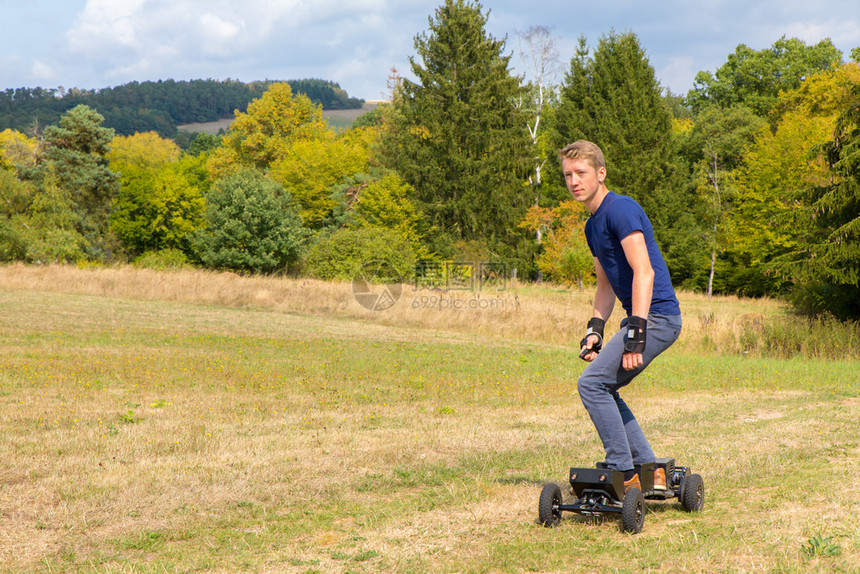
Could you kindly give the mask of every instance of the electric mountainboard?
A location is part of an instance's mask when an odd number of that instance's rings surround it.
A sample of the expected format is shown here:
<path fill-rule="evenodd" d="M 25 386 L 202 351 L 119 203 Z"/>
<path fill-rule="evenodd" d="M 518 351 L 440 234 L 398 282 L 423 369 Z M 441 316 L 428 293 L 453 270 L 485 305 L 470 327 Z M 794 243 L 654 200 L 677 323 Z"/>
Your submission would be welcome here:
<path fill-rule="evenodd" d="M 539 503 L 539 522 L 548 527 L 556 526 L 561 519 L 562 512 L 572 512 L 600 520 L 609 515 L 620 515 L 622 531 L 639 533 L 644 525 L 645 509 L 645 500 L 666 500 L 677 498 L 685 511 L 692 512 L 701 512 L 704 502 L 704 484 L 701 476 L 692 473 L 688 467 L 676 466 L 673 458 L 661 458 L 652 463 L 635 466 L 640 479 L 641 488 L 631 488 L 624 492 L 624 473 L 609 468 L 602 462 L 597 463 L 595 468 L 571 468 L 569 480 L 573 494 L 577 497 L 577 501 L 567 504 L 563 503 L 561 488 L 555 483 L 546 484 L 541 491 Z M 658 468 L 664 469 L 666 480 L 666 489 L 654 488 L 654 471 Z"/>

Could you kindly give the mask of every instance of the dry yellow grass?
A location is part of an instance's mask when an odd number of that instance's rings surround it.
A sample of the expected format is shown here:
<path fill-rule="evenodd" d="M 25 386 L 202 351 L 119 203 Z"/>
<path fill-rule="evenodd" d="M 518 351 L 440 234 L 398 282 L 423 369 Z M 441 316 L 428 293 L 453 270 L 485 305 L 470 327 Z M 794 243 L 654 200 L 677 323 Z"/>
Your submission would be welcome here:
<path fill-rule="evenodd" d="M 434 291 L 404 285 L 397 305 L 383 311 L 369 311 L 357 303 L 350 283 L 271 277 L 249 277 L 228 273 L 186 270 L 167 273 L 130 267 L 81 269 L 73 266 L 29 266 L 16 264 L 0 267 L 0 283 L 8 288 L 215 305 L 361 320 L 374 324 L 486 335 L 508 340 L 546 342 L 563 345 L 575 345 L 582 336 L 583 326 L 592 312 L 593 290 L 577 291 L 558 287 L 515 284 L 502 289 L 476 293 L 464 290 Z M 771 299 L 746 300 L 731 296 L 706 297 L 700 294 L 680 292 L 679 296 L 685 321 L 679 347 L 730 353 L 743 351 L 737 337 L 744 329 L 785 313 L 784 305 Z M 620 320 L 621 312 L 617 309 L 613 320 Z"/>

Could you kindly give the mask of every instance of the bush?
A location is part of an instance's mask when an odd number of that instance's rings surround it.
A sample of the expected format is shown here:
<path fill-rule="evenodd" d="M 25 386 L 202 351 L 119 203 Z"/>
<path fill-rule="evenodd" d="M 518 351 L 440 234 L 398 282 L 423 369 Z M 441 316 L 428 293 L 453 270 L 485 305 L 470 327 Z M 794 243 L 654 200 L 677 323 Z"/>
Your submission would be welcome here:
<path fill-rule="evenodd" d="M 244 169 L 217 182 L 207 197 L 206 217 L 209 227 L 198 234 L 195 241 L 200 259 L 209 267 L 245 272 L 268 273 L 285 270 L 287 265 L 298 260 L 305 240 L 308 236 L 308 230 L 304 228 L 291 195 L 279 184 L 267 178 L 256 170 Z"/>
<path fill-rule="evenodd" d="M 741 322 L 737 338 L 740 348 L 743 352 L 761 356 L 785 359 L 798 356 L 837 360 L 857 358 L 860 347 L 860 321 L 841 321 L 832 316 L 826 315 L 811 317 L 788 315 L 765 319 L 761 316 Z"/>
<path fill-rule="evenodd" d="M 21 235 L 10 222 L 4 219 L 0 219 L 0 262 L 19 260 L 24 258 L 26 253 L 26 246 L 24 240 Z"/>
<path fill-rule="evenodd" d="M 30 236 L 27 246 L 27 260 L 42 263 L 70 263 L 86 258 L 86 251 L 87 243 L 84 237 L 75 230 L 56 228 L 47 228 L 45 229 L 36 229 Z"/>
<path fill-rule="evenodd" d="M 371 270 L 371 276 L 366 278 L 388 282 L 390 277 L 373 276 L 372 268 L 377 268 L 372 264 L 377 262 L 386 264 L 380 268 L 392 267 L 397 271 L 405 282 L 413 277 L 417 258 L 413 247 L 408 240 L 395 231 L 383 228 L 363 228 L 359 229 L 341 229 L 320 240 L 311 248 L 305 261 L 305 271 L 320 279 L 350 281 L 360 269 Z"/>
<path fill-rule="evenodd" d="M 191 184 L 175 163 L 160 166 L 143 168 L 130 165 L 123 167 L 122 187 L 115 201 L 111 221 L 111 229 L 122 242 L 130 254 L 137 255 L 145 252 L 173 248 L 188 249 L 193 234 L 204 225 L 205 202 L 199 189 Z"/>
<path fill-rule="evenodd" d="M 158 251 L 149 251 L 136 258 L 132 264 L 134 267 L 158 270 L 177 270 L 190 267 L 190 263 L 187 257 L 181 250 L 173 248 L 169 248 Z"/>

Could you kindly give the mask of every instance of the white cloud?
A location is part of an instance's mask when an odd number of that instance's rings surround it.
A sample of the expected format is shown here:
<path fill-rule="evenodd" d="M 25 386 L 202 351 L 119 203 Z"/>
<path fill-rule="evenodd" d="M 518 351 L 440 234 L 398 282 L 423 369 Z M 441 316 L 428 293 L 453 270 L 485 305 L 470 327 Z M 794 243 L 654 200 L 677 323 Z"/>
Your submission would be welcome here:
<path fill-rule="evenodd" d="M 848 19 L 846 20 L 833 20 L 814 22 L 805 21 L 793 23 L 785 27 L 784 34 L 788 37 L 796 37 L 805 41 L 808 45 L 817 43 L 826 38 L 830 38 L 835 45 L 847 53 L 854 47 L 860 46 L 860 19 Z"/>
<path fill-rule="evenodd" d="M 69 86 L 96 88 L 136 80 L 209 78 L 235 78 L 244 80 L 316 77 L 337 81 L 353 96 L 375 98 L 385 89 L 390 68 L 395 65 L 402 74 L 409 75 L 408 57 L 415 54 L 414 37 L 427 31 L 428 17 L 433 18 L 441 0 L 169 0 L 34 0 L 5 3 L 0 36 L 9 39 L 7 50 L 0 58 L 0 83 L 10 86 L 36 85 L 50 80 Z M 768 0 L 756 4 L 745 0 L 714 0 L 701 4 L 670 0 L 655 5 L 627 0 L 608 0 L 602 4 L 582 5 L 573 14 L 568 5 L 555 0 L 530 5 L 517 0 L 484 1 L 484 11 L 492 9 L 487 31 L 499 39 L 507 36 L 507 53 L 517 52 L 517 33 L 536 25 L 554 26 L 563 69 L 575 52 L 577 38 L 584 33 L 593 49 L 600 36 L 612 30 L 636 32 L 663 86 L 685 94 L 698 70 L 716 70 L 741 42 L 755 49 L 767 48 L 782 35 L 799 37 L 810 44 L 829 36 L 844 53 L 860 44 L 860 27 L 855 0 L 823 0 L 824 5 L 814 5 L 806 0 Z M 27 44 L 27 40 L 38 37 L 48 41 Z M 520 66 L 516 54 L 511 64 Z"/>
<path fill-rule="evenodd" d="M 240 19 L 235 22 L 227 21 L 214 14 L 207 13 L 200 16 L 200 22 L 203 29 L 208 30 L 213 38 L 220 41 L 229 41 L 236 38 L 244 27 L 244 21 Z"/>
<path fill-rule="evenodd" d="M 119 47 L 126 48 L 139 48 L 141 44 L 138 39 L 136 30 L 141 8 L 146 0 L 88 0 L 83 12 L 78 16 L 73 26 L 67 34 L 68 48 L 72 54 L 87 56 L 98 55 L 100 50 Z"/>
<path fill-rule="evenodd" d="M 34 78 L 44 81 L 51 81 L 55 79 L 56 75 L 56 71 L 51 65 L 39 60 L 34 60 L 31 70 L 31 73 Z"/>
<path fill-rule="evenodd" d="M 674 93 L 678 86 L 688 86 L 692 89 L 693 80 L 698 71 L 692 57 L 688 56 L 670 58 L 668 64 L 656 71 L 656 75 L 662 87 L 671 89 Z M 675 94 L 678 95 L 686 95 L 686 92 Z"/>
<path fill-rule="evenodd" d="M 229 56 L 233 51 L 235 45 L 242 42 L 242 34 L 245 28 L 245 23 L 243 19 L 231 20 L 226 20 L 214 14 L 206 13 L 199 17 L 198 40 L 202 54 L 208 57 Z"/>
<path fill-rule="evenodd" d="M 69 64 L 82 60 L 88 65 L 103 69 L 106 75 L 119 78 L 134 73 L 161 68 L 167 70 L 192 69 L 196 63 L 203 65 L 216 59 L 263 60 L 274 61 L 278 56 L 287 62 L 302 58 L 312 61 L 327 51 L 342 50 L 357 38 L 355 33 L 370 30 L 381 32 L 386 21 L 384 15 L 385 0 L 360 0 L 346 5 L 336 0 L 246 0 L 242 2 L 223 0 L 89 0 L 66 35 L 65 49 Z M 363 40 L 369 42 L 379 41 L 378 33 Z"/>

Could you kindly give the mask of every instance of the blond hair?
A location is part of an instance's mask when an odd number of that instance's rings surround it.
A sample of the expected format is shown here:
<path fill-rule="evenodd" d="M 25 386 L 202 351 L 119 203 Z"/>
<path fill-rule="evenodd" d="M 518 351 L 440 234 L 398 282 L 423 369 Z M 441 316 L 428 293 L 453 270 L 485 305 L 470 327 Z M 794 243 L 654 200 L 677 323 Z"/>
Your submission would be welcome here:
<path fill-rule="evenodd" d="M 605 160 L 601 149 L 595 144 L 586 140 L 579 140 L 569 144 L 559 151 L 560 160 L 568 159 L 572 160 L 577 159 L 586 161 L 596 170 L 601 168 L 605 168 Z"/>

